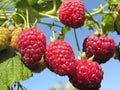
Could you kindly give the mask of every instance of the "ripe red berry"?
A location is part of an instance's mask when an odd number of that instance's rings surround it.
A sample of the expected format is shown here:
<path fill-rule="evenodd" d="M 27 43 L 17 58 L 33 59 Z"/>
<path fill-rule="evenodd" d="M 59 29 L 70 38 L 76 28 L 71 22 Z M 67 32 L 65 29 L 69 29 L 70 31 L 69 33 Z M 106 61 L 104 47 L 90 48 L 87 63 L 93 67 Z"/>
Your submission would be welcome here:
<path fill-rule="evenodd" d="M 83 51 L 87 53 L 86 54 L 88 58 L 94 55 L 94 59 L 93 60 L 97 61 L 99 64 L 104 63 L 110 59 L 113 55 L 115 50 L 115 43 L 112 37 L 106 36 L 92 35 L 88 36 L 84 41 L 83 46 Z"/>
<path fill-rule="evenodd" d="M 76 0 L 66 0 L 66 1 L 62 3 L 59 9 L 59 14 L 58 15 L 61 22 L 65 25 L 73 28 L 77 28 L 83 26 L 85 19 L 85 12 L 84 3 L 80 2 L 82 1 Z"/>
<path fill-rule="evenodd" d="M 19 51 L 21 55 L 24 62 L 28 65 L 33 65 L 40 61 L 42 57 L 45 53 L 46 43 L 46 37 L 42 31 L 43 30 L 38 29 L 30 28 L 24 31 L 18 36 L 17 45 Z"/>
<path fill-rule="evenodd" d="M 71 73 L 71 67 L 73 66 L 74 60 L 74 53 L 71 46 L 66 42 L 63 40 L 57 40 L 53 42 L 48 45 L 46 49 L 45 56 L 45 62 L 47 66 L 49 69 L 57 74 L 59 74 L 61 76 L 67 75 L 70 71 Z"/>
<path fill-rule="evenodd" d="M 120 15 L 120 4 L 119 5 L 118 3 L 117 10 Z"/>
<path fill-rule="evenodd" d="M 69 80 L 73 85 L 75 87 L 78 89 L 83 90 L 97 90 L 99 89 L 101 85 L 101 80 L 102 82 L 104 72 L 103 72 L 101 67 L 98 63 L 94 61 L 82 60 L 76 60 L 75 63 L 74 67 L 75 65 L 74 71 L 73 69 L 70 75 L 69 73 Z"/>

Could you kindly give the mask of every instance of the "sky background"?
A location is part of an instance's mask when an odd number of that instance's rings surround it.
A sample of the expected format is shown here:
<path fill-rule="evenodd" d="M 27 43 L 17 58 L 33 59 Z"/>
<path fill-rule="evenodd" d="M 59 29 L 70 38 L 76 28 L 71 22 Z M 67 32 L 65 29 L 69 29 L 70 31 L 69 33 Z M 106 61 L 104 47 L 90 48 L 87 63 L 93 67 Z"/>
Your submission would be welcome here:
<path fill-rule="evenodd" d="M 44 71 L 38 74 L 33 74 L 33 77 L 32 77 L 25 81 L 21 81 L 21 84 L 29 90 L 49 90 L 54 86 L 60 83 L 65 83 L 69 82 L 69 80 L 67 76 L 62 77 L 54 73 L 47 69 L 44 70 Z M 120 62 L 118 60 L 114 60 L 113 58 L 106 63 L 101 65 L 103 69 L 104 73 L 104 77 L 102 81 L 100 90 L 120 90 Z M 83 26 L 82 28 L 76 29 L 77 34 L 79 42 L 79 44 L 82 51 L 82 44 L 85 38 L 89 35 L 94 33 L 95 32 L 91 30 L 91 31 L 87 29 L 87 28 Z M 82 0 L 82 2 L 84 2 L 86 9 L 90 12 L 92 12 L 92 8 L 93 9 L 97 7 L 101 4 L 103 5 L 105 4 L 105 0 Z M 71 32 L 68 32 L 65 38 L 65 42 L 66 41 L 72 45 L 72 46 L 77 59 L 78 52 L 74 36 L 73 30 L 69 31 Z M 45 34 L 47 38 L 47 43 L 48 45 L 50 41 L 51 31 L 49 27 L 44 25 L 38 24 L 38 28 L 41 28 Z M 117 44 L 120 42 L 120 35 L 117 35 L 117 33 L 109 33 L 109 36 L 112 36 Z M 53 21 L 54 20 L 48 19 L 42 19 L 42 21 L 52 23 Z M 101 20 L 101 15 L 98 15 L 94 17 L 99 21 Z M 60 29 L 55 27 L 54 29 L 57 31 L 60 31 Z"/>

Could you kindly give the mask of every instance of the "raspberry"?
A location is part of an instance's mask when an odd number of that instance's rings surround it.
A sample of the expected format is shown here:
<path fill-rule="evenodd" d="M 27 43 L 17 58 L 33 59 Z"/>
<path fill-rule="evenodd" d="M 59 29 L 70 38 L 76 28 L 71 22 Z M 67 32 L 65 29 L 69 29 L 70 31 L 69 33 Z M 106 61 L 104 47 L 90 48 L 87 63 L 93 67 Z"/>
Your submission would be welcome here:
<path fill-rule="evenodd" d="M 71 67 L 73 66 L 74 62 L 74 53 L 71 46 L 66 42 L 63 40 L 57 40 L 53 42 L 48 45 L 46 49 L 45 56 L 45 62 L 47 66 L 49 69 L 57 74 L 59 74 L 61 76 L 67 75 L 70 71 L 71 73 Z"/>
<path fill-rule="evenodd" d="M 18 36 L 23 30 L 23 28 L 21 27 L 16 28 L 12 33 L 12 36 L 10 44 L 10 46 L 17 50 L 17 40 Z"/>
<path fill-rule="evenodd" d="M 46 37 L 42 31 L 43 30 L 39 29 L 30 28 L 24 31 L 18 36 L 17 45 L 19 51 L 22 57 L 24 63 L 28 65 L 28 66 L 32 66 L 41 60 L 42 56 L 44 56 L 45 52 L 46 44 Z"/>
<path fill-rule="evenodd" d="M 59 9 L 59 14 L 58 15 L 61 22 L 65 25 L 73 28 L 77 28 L 83 26 L 85 19 L 85 12 L 84 3 L 80 2 L 82 1 L 76 0 L 66 0 L 66 1 L 62 3 Z"/>
<path fill-rule="evenodd" d="M 82 60 L 76 60 L 75 65 L 73 66 L 75 66 L 74 70 L 72 70 L 71 74 L 67 75 L 69 76 L 69 80 L 73 85 L 75 87 L 81 90 L 97 90 L 99 89 L 101 85 L 101 80 L 102 82 L 104 72 L 103 72 L 101 67 L 98 63 L 94 61 Z"/>
<path fill-rule="evenodd" d="M 0 27 L 0 51 L 4 50 L 7 46 L 9 46 L 10 41 L 11 37 L 11 33 L 8 29 L 4 27 Z"/>
<path fill-rule="evenodd" d="M 92 35 L 88 36 L 84 41 L 83 46 L 83 51 L 87 53 L 86 54 L 88 58 L 94 55 L 94 59 L 93 60 L 97 61 L 99 64 L 107 62 L 113 55 L 115 50 L 115 43 L 112 37 L 107 36 L 103 36 L 102 34 L 102 36 L 96 35 Z"/>
<path fill-rule="evenodd" d="M 120 4 L 119 5 L 118 3 L 117 10 L 120 15 Z"/>

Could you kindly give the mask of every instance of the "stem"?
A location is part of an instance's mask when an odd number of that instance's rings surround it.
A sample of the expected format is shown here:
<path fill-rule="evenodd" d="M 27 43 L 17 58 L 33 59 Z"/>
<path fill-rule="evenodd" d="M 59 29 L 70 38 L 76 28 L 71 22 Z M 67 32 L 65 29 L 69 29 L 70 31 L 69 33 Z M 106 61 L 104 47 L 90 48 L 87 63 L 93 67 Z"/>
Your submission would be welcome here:
<path fill-rule="evenodd" d="M 41 22 L 39 23 L 47 25 L 50 26 L 48 25 L 52 26 L 53 26 L 53 25 L 53 24 L 44 22 Z M 54 27 L 55 26 L 60 28 L 64 28 L 62 26 L 55 24 L 54 23 Z"/>
<path fill-rule="evenodd" d="M 20 90 L 27 90 L 25 89 L 24 89 L 22 85 L 21 86 L 20 82 L 18 82 L 18 90 L 20 86 Z"/>
<path fill-rule="evenodd" d="M 51 29 L 50 29 L 52 32 L 52 37 L 50 37 L 50 41 L 53 42 L 56 40 L 55 35 L 55 30 L 53 28 L 54 24 L 53 22 Z"/>
<path fill-rule="evenodd" d="M 26 20 L 23 15 L 19 14 L 20 13 L 15 13 L 17 14 L 22 18 L 24 22 L 24 26 L 27 26 L 27 24 Z"/>
<path fill-rule="evenodd" d="M 52 18 L 54 18 L 59 21 L 58 17 L 47 14 L 41 13 L 39 11 L 39 15 L 42 16 Z"/>
<path fill-rule="evenodd" d="M 53 9 L 45 13 L 48 15 L 54 15 L 56 11 L 57 7 L 56 4 L 56 0 L 53 0 Z"/>
<path fill-rule="evenodd" d="M 89 15 L 89 20 L 93 21 L 94 23 L 96 28 L 101 35 L 103 33 L 101 28 L 99 24 L 88 11 L 86 9 L 86 11 Z"/>
<path fill-rule="evenodd" d="M 15 13 L 11 14 L 11 16 L 0 26 L 5 26 L 12 18 L 16 13 Z"/>
<path fill-rule="evenodd" d="M 27 8 L 26 12 L 26 16 L 27 24 L 27 28 L 30 28 L 29 21 L 29 12 Z"/>
<path fill-rule="evenodd" d="M 78 54 L 80 55 L 81 54 L 80 49 L 80 48 L 77 36 L 75 28 L 74 29 L 74 34 L 77 46 L 78 50 Z"/>
<path fill-rule="evenodd" d="M 107 7 L 108 7 L 109 4 L 107 2 L 104 6 L 100 7 L 101 8 L 96 11 L 91 13 L 90 14 L 92 16 L 99 14 L 103 14 L 103 10 Z M 89 14 L 87 14 L 86 13 L 86 17 L 89 17 Z"/>

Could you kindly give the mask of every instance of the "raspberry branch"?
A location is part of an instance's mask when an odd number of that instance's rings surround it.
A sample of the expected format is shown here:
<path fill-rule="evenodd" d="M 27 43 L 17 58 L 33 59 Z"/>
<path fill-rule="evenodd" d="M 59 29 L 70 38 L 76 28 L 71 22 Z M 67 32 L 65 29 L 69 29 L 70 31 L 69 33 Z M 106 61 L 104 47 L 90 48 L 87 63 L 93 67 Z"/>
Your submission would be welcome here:
<path fill-rule="evenodd" d="M 46 14 L 53 15 L 56 13 L 57 8 L 56 4 L 56 0 L 53 0 L 53 9 L 47 12 L 46 13 Z"/>
<path fill-rule="evenodd" d="M 86 14 L 86 17 L 89 17 L 90 16 L 91 17 L 91 16 L 94 16 L 99 14 L 103 14 L 104 9 L 110 5 L 107 3 L 104 6 L 100 6 L 99 9 L 94 12 L 93 12 L 89 14 Z M 92 15 L 90 16 L 90 15 Z"/>

